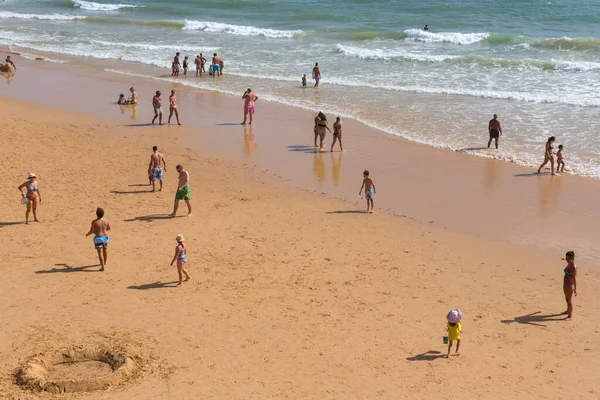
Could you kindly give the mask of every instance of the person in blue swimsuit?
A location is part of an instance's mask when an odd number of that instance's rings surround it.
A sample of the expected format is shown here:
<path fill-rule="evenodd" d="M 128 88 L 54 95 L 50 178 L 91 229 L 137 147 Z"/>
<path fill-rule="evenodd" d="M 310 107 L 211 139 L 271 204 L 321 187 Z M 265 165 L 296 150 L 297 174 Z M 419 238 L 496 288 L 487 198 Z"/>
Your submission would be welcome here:
<path fill-rule="evenodd" d="M 29 213 L 33 210 L 34 222 L 40 222 L 37 218 L 37 209 L 38 203 L 42 202 L 41 194 L 35 173 L 29 173 L 28 177 L 28 181 L 25 182 L 18 187 L 19 191 L 21 192 L 22 198 L 26 198 L 25 203 L 27 205 L 26 216 L 26 224 L 30 223 L 29 222 Z M 27 189 L 26 193 L 22 192 L 25 187 Z"/>
<path fill-rule="evenodd" d="M 564 270 L 564 281 L 563 288 L 567 305 L 567 310 L 561 314 L 567 315 L 566 320 L 572 320 L 573 306 L 572 301 L 573 295 L 577 296 L 577 286 L 576 281 L 577 271 L 577 267 L 574 261 L 575 255 L 573 251 L 568 251 L 565 255 L 564 260 L 568 263 Z"/>
<path fill-rule="evenodd" d="M 104 218 L 104 210 L 101 208 L 97 208 L 96 212 L 97 218 L 91 222 L 91 226 L 89 231 L 86 235 L 86 237 L 92 234 L 94 234 L 93 242 L 98 254 L 99 261 L 101 266 L 100 271 L 104 271 L 107 260 L 107 248 L 109 241 L 107 233 L 111 228 L 108 220 Z"/>
<path fill-rule="evenodd" d="M 177 261 L 177 266 L 179 279 L 177 287 L 181 287 L 182 283 L 189 281 L 191 277 L 188 272 L 186 267 L 187 261 L 187 246 L 184 242 L 184 238 L 182 234 L 178 234 L 176 238 L 177 244 L 175 251 L 175 253 L 170 265 L 172 266 L 175 261 Z M 185 280 L 182 279 L 185 274 Z"/>

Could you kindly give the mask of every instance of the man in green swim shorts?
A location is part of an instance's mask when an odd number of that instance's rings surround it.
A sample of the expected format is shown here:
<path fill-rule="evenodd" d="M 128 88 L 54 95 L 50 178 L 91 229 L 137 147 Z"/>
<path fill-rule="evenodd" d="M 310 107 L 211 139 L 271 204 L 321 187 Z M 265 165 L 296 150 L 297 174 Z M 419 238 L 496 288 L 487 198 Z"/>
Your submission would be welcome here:
<path fill-rule="evenodd" d="M 192 215 L 192 210 L 191 206 L 190 199 L 189 174 L 188 172 L 184 170 L 182 165 L 177 165 L 176 169 L 179 175 L 177 192 L 176 193 L 173 212 L 170 215 L 170 217 L 175 217 L 177 212 L 180 200 L 184 200 L 186 202 L 188 209 L 188 217 Z"/>

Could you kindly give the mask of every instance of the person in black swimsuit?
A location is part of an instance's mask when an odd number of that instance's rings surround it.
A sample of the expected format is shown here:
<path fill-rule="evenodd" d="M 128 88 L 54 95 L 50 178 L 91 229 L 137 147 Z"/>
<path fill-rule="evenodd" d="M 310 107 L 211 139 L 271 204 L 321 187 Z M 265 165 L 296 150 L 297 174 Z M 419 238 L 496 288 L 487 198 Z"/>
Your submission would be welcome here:
<path fill-rule="evenodd" d="M 541 169 L 549 162 L 551 163 L 551 174 L 556 176 L 555 172 L 554 163 L 554 156 L 552 152 L 553 148 L 553 144 L 556 140 L 555 136 L 550 136 L 552 137 L 549 137 L 545 146 L 545 156 L 544 161 L 540 166 L 538 169 L 537 173 L 539 174 L 541 173 Z"/>
<path fill-rule="evenodd" d="M 567 265 L 564 270 L 564 281 L 563 288 L 567 305 L 567 310 L 561 314 L 567 315 L 566 320 L 572 320 L 573 306 L 572 301 L 573 295 L 577 296 L 577 288 L 576 281 L 577 271 L 577 267 L 574 261 L 575 255 L 573 251 L 568 251 L 565 255 L 565 260 L 567 261 Z"/>

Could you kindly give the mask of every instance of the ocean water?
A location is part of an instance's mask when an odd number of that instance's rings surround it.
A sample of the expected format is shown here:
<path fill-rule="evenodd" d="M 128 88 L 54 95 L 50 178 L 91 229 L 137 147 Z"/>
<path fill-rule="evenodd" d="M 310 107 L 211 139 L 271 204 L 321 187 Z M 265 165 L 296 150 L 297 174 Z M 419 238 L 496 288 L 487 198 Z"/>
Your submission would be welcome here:
<path fill-rule="evenodd" d="M 126 0 L 0 0 L 0 44 L 29 55 L 45 54 L 56 60 L 76 58 L 104 69 L 104 60 L 111 60 L 111 70 L 169 80 L 169 67 L 176 50 L 189 57 L 191 66 L 196 55 L 217 52 L 225 62 L 225 75 L 222 79 L 186 77 L 178 80 L 185 85 L 238 94 L 249 86 L 262 97 L 287 104 L 357 119 L 394 135 L 438 147 L 535 166 L 542 161 L 545 138 L 554 134 L 565 147 L 566 168 L 572 173 L 600 178 L 600 139 L 596 131 L 600 113 L 600 0 L 535 0 L 429 0 L 382 0 L 377 2 L 362 0 Z M 499 115 L 504 131 L 499 151 L 487 150 L 487 123 L 494 112 Z M 320 89 L 300 88 L 302 73 L 310 77 L 313 63 L 319 62 L 323 77 Z M 430 31 L 421 30 L 428 23 Z"/>

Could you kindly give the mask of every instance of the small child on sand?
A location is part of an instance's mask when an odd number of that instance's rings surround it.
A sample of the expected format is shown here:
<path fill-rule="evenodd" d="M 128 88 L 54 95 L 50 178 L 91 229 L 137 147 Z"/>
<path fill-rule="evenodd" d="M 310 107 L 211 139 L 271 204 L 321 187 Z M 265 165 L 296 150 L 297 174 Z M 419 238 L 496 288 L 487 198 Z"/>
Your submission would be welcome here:
<path fill-rule="evenodd" d="M 453 309 L 448 313 L 446 317 L 447 321 L 448 341 L 448 351 L 447 356 L 449 358 L 453 342 L 453 340 L 457 342 L 455 355 L 458 356 L 459 354 L 461 327 L 460 321 L 462 317 L 461 311 L 457 309 Z"/>
<path fill-rule="evenodd" d="M 172 266 L 177 259 L 177 266 L 179 279 L 177 287 L 181 287 L 182 283 L 187 281 L 191 279 L 186 267 L 187 259 L 186 254 L 187 250 L 187 246 L 184 242 L 184 238 L 182 234 L 177 234 L 176 240 L 178 243 L 176 247 L 174 257 L 170 265 Z M 183 281 L 183 275 L 187 278 Z"/>
<path fill-rule="evenodd" d="M 373 213 L 374 204 L 373 201 L 374 196 L 376 193 L 376 189 L 373 181 L 369 177 L 369 171 L 365 170 L 363 174 L 363 182 L 359 194 L 360 196 L 364 187 L 365 191 L 365 197 L 367 201 L 367 213 Z"/>
<path fill-rule="evenodd" d="M 558 152 L 556 153 L 557 159 L 557 167 L 556 172 L 564 172 L 565 162 L 564 164 L 563 157 L 563 146 L 562 144 L 558 146 Z"/>
<path fill-rule="evenodd" d="M 307 78 L 305 73 L 302 78 L 302 86 L 305 87 L 307 86 Z"/>

